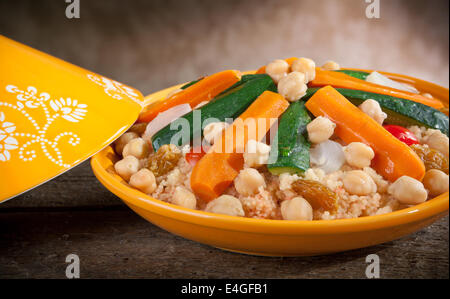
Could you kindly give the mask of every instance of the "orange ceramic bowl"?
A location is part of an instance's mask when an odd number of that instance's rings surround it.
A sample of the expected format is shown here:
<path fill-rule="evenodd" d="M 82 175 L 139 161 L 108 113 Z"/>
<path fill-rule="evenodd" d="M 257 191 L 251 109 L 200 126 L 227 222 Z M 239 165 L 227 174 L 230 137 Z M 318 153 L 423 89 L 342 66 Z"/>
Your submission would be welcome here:
<path fill-rule="evenodd" d="M 107 147 L 92 158 L 91 163 L 94 173 L 104 186 L 123 200 L 131 209 L 150 222 L 170 232 L 185 238 L 226 250 L 248 254 L 274 256 L 302 256 L 326 254 L 366 247 L 390 241 L 412 233 L 432 223 L 448 214 L 449 202 L 449 194 L 445 193 L 424 203 L 405 209 L 382 215 L 363 217 L 353 219 L 306 221 L 265 220 L 214 214 L 185 208 L 164 202 L 149 196 L 131 187 L 114 172 L 114 164 L 118 158 L 111 147 Z M 448 89 L 418 80 L 433 96 L 439 94 L 444 103 L 448 106 Z M 165 98 L 165 95 L 174 87 L 146 97 L 150 101 L 157 101 Z"/>

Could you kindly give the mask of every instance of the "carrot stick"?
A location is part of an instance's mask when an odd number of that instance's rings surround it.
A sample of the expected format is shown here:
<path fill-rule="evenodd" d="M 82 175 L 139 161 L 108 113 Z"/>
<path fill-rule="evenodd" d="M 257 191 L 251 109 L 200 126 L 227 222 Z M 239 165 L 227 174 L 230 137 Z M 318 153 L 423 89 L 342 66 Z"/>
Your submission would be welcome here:
<path fill-rule="evenodd" d="M 425 173 L 425 167 L 422 161 L 411 148 L 396 138 L 374 120 L 355 106 L 331 86 L 326 86 L 317 91 L 305 104 L 308 110 L 316 116 L 324 116 L 336 123 L 336 127 L 335 132 L 342 140 L 348 144 L 352 142 L 361 142 L 366 144 L 374 150 L 375 156 L 372 162 L 372 166 L 377 172 L 390 181 L 394 181 L 398 178 L 404 175 L 420 180 L 422 179 Z"/>
<path fill-rule="evenodd" d="M 240 72 L 233 70 L 227 70 L 209 76 L 190 86 L 180 92 L 175 94 L 168 99 L 157 102 L 151 106 L 139 116 L 138 122 L 149 122 L 153 119 L 160 113 L 172 107 L 183 104 L 190 104 L 191 108 L 195 108 L 199 104 L 204 101 L 209 101 L 217 95 L 240 80 Z"/>
<path fill-rule="evenodd" d="M 289 58 L 285 59 L 285 60 L 289 65 L 290 67 L 294 61 L 298 59 L 297 57 L 293 57 Z M 263 66 L 259 68 L 256 72 L 256 74 L 262 74 L 266 72 L 266 66 Z"/>
<path fill-rule="evenodd" d="M 206 155 L 201 158 L 194 168 L 191 175 L 191 187 L 195 194 L 205 201 L 208 202 L 220 196 L 233 181 L 243 167 L 244 162 L 243 153 L 245 145 L 249 139 L 262 139 L 275 121 L 287 108 L 290 104 L 280 95 L 270 91 L 265 91 L 251 104 L 245 112 L 228 127 L 220 139 L 215 142 Z M 250 132 L 250 128 L 244 126 L 241 124 L 254 121 L 256 133 Z M 257 135 L 258 137 L 250 137 L 250 135 Z M 262 128 L 262 124 L 265 124 L 265 128 Z M 257 120 L 263 120 L 262 123 Z"/>
<path fill-rule="evenodd" d="M 316 75 L 314 80 L 309 83 L 309 87 L 318 87 L 330 85 L 336 88 L 343 88 L 359 90 L 392 96 L 410 100 L 430 106 L 437 109 L 440 109 L 444 107 L 443 103 L 436 99 L 425 97 L 421 95 L 383 86 L 352 77 L 346 74 L 339 72 L 321 70 L 321 68 L 316 68 Z"/>

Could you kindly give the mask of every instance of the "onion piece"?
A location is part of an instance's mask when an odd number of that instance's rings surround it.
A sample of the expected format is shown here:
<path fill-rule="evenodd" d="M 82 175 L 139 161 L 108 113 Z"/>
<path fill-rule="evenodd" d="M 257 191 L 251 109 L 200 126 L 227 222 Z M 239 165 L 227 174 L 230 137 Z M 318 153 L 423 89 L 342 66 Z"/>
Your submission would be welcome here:
<path fill-rule="evenodd" d="M 151 143 L 151 137 L 160 130 L 169 124 L 173 121 L 184 115 L 188 113 L 192 110 L 189 104 L 183 104 L 172 107 L 167 110 L 160 113 L 150 122 L 148 124 L 144 133 L 142 137 L 145 140 L 149 143 Z"/>
<path fill-rule="evenodd" d="M 389 87 L 396 89 L 413 93 L 418 94 L 420 94 L 418 90 L 412 86 L 395 81 L 375 71 L 366 77 L 366 81 L 372 83 Z"/>
<path fill-rule="evenodd" d="M 316 145 L 316 146 L 310 150 L 310 159 L 311 165 L 322 170 L 326 173 L 330 173 L 334 172 L 338 170 L 343 166 L 345 162 L 345 158 L 342 145 L 336 142 L 328 140 Z"/>

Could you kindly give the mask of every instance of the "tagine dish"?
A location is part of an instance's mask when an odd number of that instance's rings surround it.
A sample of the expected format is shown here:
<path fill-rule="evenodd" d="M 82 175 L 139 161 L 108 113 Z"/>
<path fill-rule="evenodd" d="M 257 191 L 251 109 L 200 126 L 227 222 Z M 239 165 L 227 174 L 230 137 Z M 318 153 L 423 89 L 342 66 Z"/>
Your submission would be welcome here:
<path fill-rule="evenodd" d="M 114 143 L 113 147 L 118 158 L 113 169 L 130 186 L 156 199 L 185 208 L 226 215 L 261 219 L 313 221 L 363 217 L 384 214 L 416 205 L 449 191 L 449 129 L 448 110 L 441 100 L 401 78 L 393 80 L 382 72 L 341 69 L 337 63 L 330 61 L 319 67 L 309 58 L 290 58 L 285 60 L 276 60 L 254 72 L 224 71 L 201 78 L 171 90 L 165 99 L 151 103 L 141 114 L 137 122 Z"/>

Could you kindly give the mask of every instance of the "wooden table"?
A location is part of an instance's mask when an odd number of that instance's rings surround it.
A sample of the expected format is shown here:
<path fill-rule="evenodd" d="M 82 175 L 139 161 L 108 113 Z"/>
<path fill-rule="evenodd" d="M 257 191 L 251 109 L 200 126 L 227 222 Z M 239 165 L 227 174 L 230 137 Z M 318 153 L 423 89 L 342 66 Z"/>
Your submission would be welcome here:
<path fill-rule="evenodd" d="M 375 253 L 380 257 L 381 278 L 449 278 L 448 217 L 416 233 L 396 241 L 368 248 L 326 256 L 286 258 L 259 257 L 230 253 L 175 236 L 145 221 L 122 204 L 120 200 L 99 184 L 93 175 L 88 164 L 84 163 L 51 182 L 0 206 L 0 278 L 65 278 L 66 256 L 73 253 L 80 257 L 81 278 L 365 278 L 366 256 Z"/>

